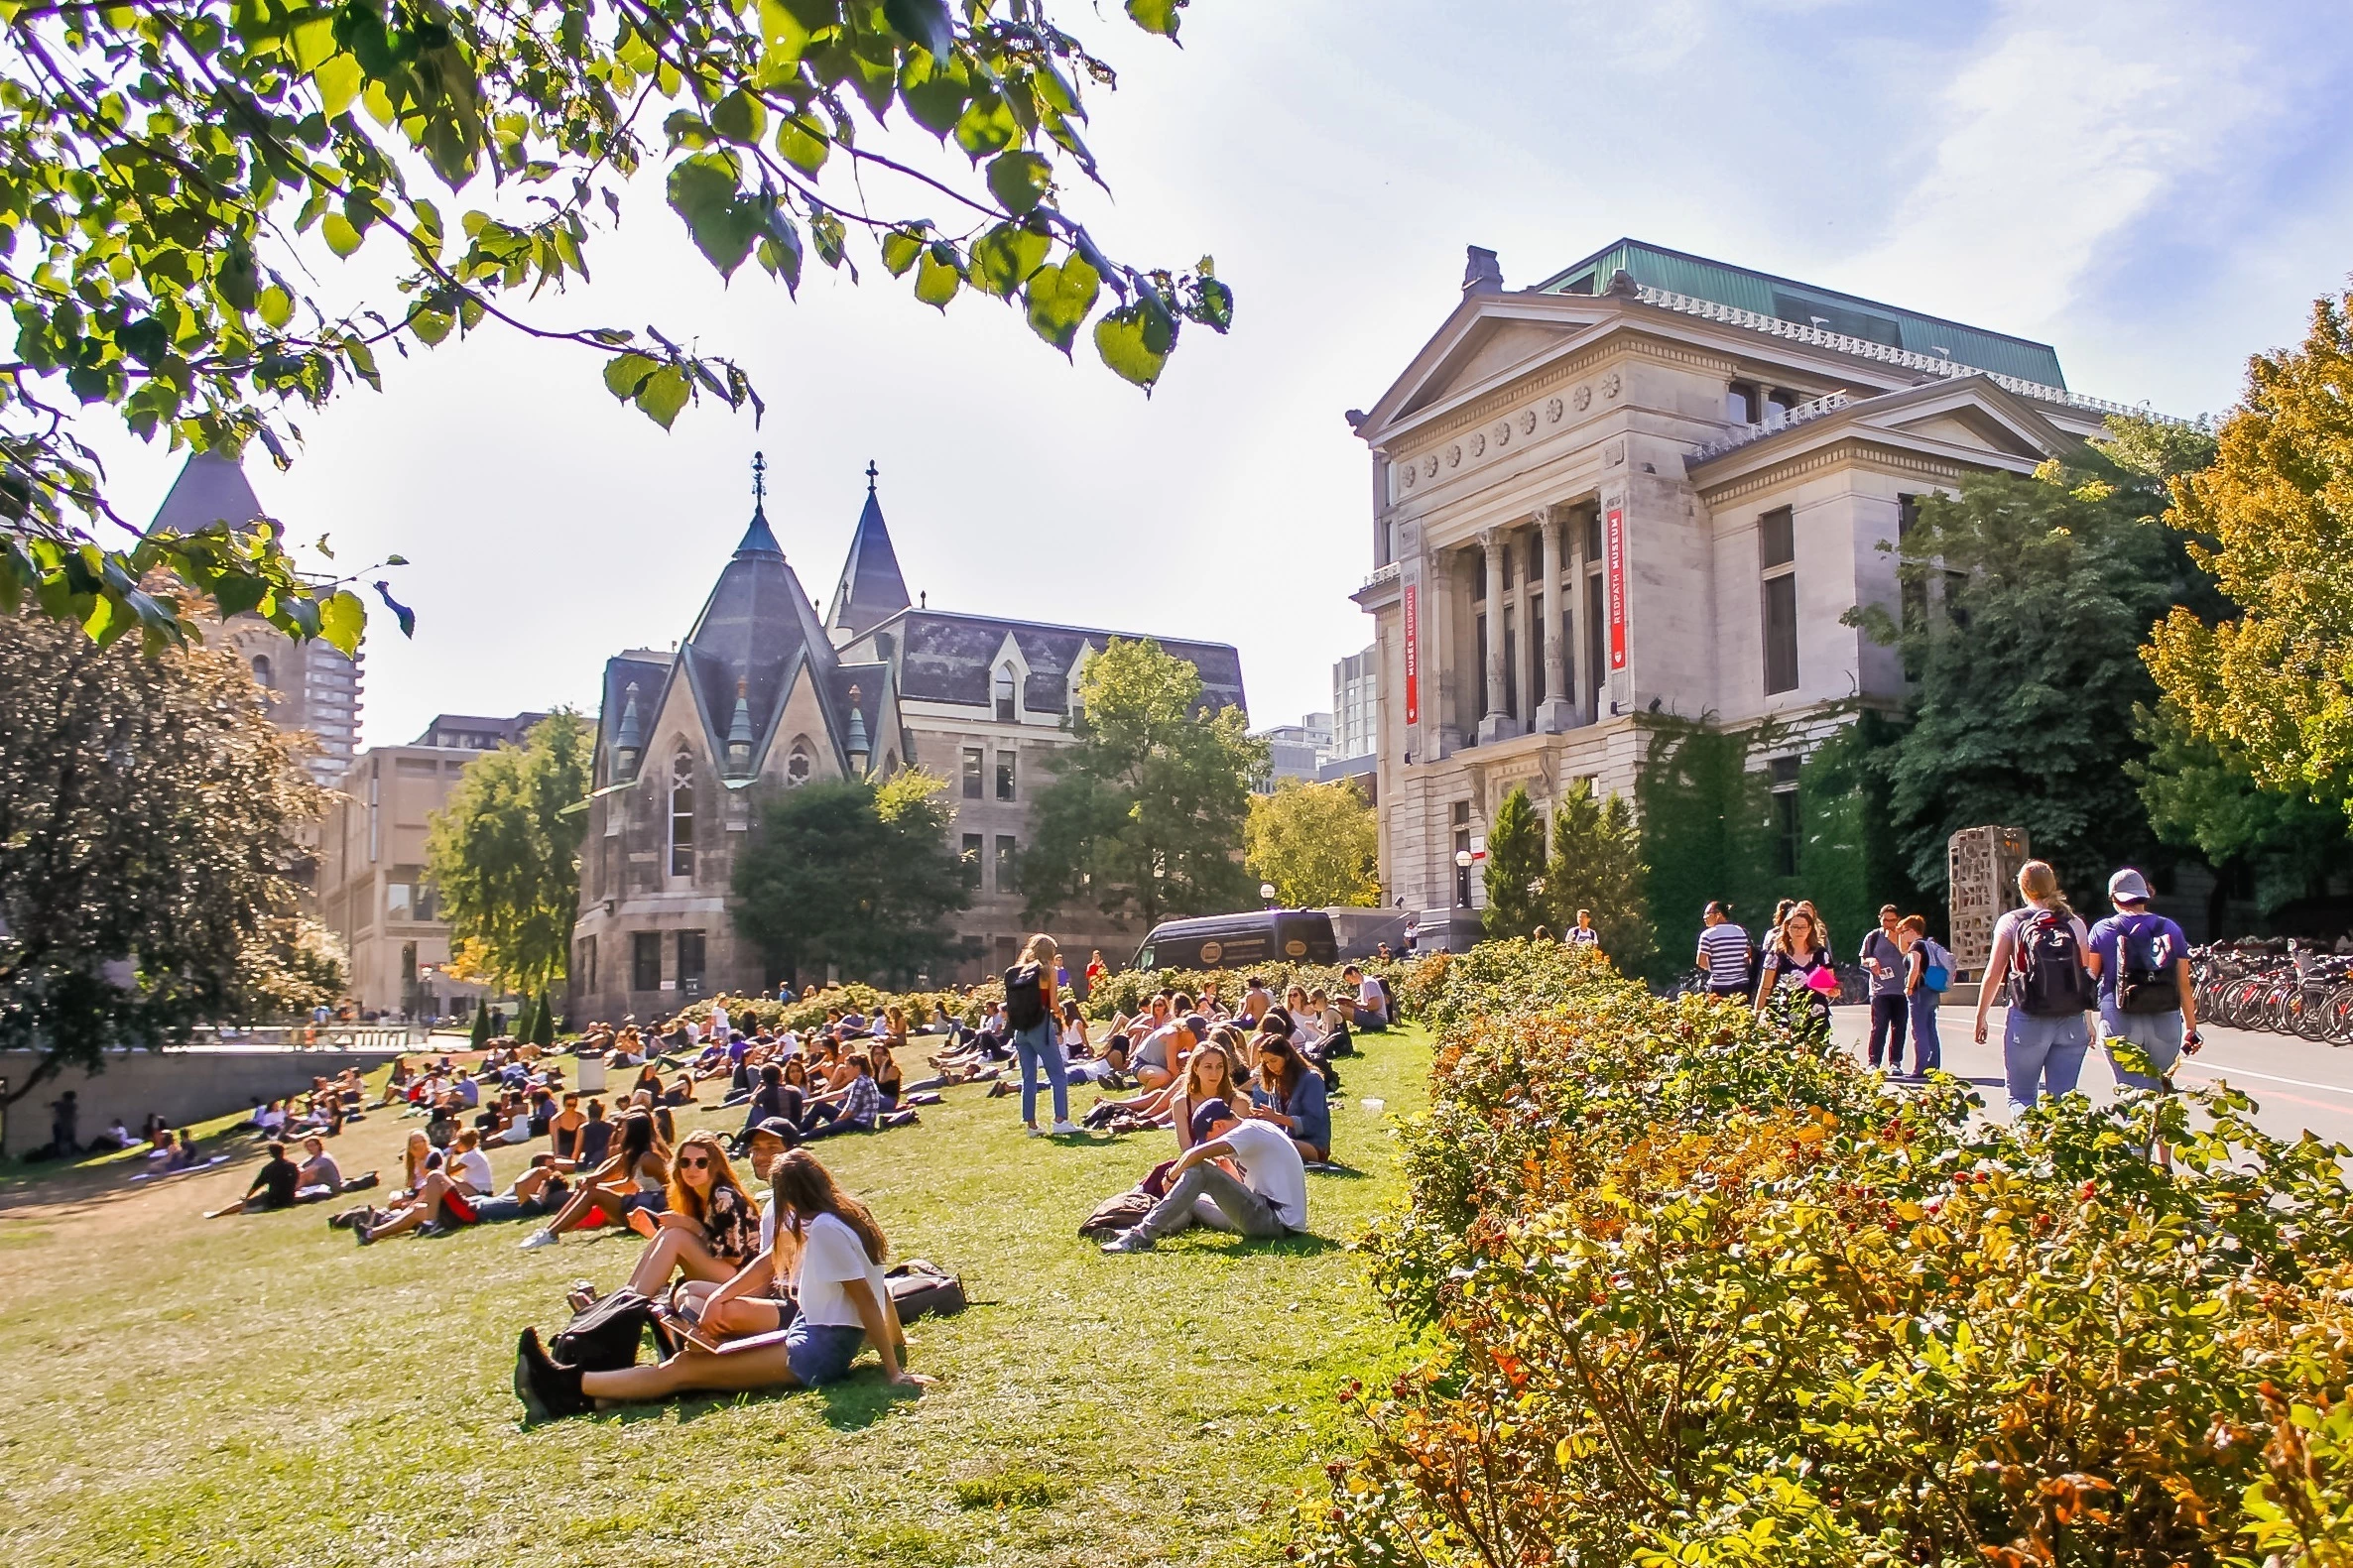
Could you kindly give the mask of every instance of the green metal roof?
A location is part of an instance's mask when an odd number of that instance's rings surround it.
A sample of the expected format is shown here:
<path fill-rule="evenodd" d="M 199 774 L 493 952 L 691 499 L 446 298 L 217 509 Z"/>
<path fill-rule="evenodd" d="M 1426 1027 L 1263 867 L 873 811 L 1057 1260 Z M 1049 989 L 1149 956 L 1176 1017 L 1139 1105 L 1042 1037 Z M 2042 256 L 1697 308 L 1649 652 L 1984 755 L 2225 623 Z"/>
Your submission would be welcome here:
<path fill-rule="evenodd" d="M 1623 238 L 1536 286 L 1537 293 L 1598 294 L 1618 270 L 1628 271 L 1635 283 L 1939 358 L 2056 388 L 2066 387 L 2055 352 L 2050 346 L 1900 308 L 1861 298 Z"/>

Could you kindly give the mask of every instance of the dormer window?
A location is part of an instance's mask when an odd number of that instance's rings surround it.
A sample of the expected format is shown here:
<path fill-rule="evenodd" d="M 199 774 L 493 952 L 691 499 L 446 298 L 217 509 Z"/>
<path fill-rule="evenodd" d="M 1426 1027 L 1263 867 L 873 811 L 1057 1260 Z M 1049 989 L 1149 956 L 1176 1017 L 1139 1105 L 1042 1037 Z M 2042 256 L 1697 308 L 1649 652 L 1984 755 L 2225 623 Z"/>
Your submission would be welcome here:
<path fill-rule="evenodd" d="M 993 697 L 996 719 L 1000 722 L 1015 722 L 1017 718 L 1017 688 L 1014 666 L 1008 663 L 997 667 L 993 682 Z"/>
<path fill-rule="evenodd" d="M 786 782 L 789 787 L 797 787 L 808 782 L 813 773 L 813 761 L 810 747 L 806 737 L 797 737 L 794 742 L 785 769 Z"/>

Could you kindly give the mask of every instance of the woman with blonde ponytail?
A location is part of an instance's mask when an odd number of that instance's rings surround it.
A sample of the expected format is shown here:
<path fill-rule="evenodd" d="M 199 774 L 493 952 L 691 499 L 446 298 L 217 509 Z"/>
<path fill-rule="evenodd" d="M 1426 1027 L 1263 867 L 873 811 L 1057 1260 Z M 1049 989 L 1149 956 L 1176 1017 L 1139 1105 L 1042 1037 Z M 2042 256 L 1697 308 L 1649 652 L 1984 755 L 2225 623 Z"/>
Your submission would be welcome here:
<path fill-rule="evenodd" d="M 2026 905 L 2003 915 L 1997 924 L 1977 1007 L 1974 1037 L 1981 1045 L 1988 1037 L 1988 1013 L 1999 987 L 2005 998 L 2004 1063 L 2008 1100 L 2014 1116 L 2031 1109 L 2042 1092 L 2058 1098 L 2074 1091 L 2091 1040 L 2086 1014 L 2096 1003 L 2096 989 L 2085 963 L 2091 951 L 2088 929 L 2065 901 L 2052 866 L 2036 859 L 2021 867 L 2017 885 Z"/>

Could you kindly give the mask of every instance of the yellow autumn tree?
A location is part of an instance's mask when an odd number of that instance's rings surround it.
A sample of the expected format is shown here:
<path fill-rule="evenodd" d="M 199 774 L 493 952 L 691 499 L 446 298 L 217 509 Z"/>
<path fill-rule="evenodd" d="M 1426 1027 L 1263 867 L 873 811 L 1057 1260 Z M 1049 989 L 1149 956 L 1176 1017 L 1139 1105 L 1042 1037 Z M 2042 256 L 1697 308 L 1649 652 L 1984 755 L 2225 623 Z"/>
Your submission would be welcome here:
<path fill-rule="evenodd" d="M 2198 737 L 2241 759 L 2261 787 L 2353 809 L 2353 293 L 2315 301 L 2308 334 L 2300 348 L 2251 358 L 2245 401 L 2224 420 L 2212 465 L 2174 480 L 2167 521 L 2202 541 L 2191 551 L 2241 613 L 2210 626 L 2182 607 L 2158 624 L 2144 655 L 2159 684 Z"/>
<path fill-rule="evenodd" d="M 1373 810 L 1351 781 L 1320 784 L 1285 778 L 1273 794 L 1251 796 L 1245 830 L 1245 861 L 1252 876 L 1275 887 L 1280 904 L 1292 907 L 1378 905 L 1380 893 L 1377 871 L 1377 830 Z"/>

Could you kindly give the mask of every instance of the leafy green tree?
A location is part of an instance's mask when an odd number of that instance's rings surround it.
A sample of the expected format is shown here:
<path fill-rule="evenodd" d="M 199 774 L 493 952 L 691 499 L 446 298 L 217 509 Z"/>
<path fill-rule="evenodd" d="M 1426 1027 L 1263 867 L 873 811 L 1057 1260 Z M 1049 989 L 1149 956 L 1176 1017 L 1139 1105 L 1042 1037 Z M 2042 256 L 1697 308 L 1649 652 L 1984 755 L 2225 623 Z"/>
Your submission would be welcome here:
<path fill-rule="evenodd" d="M 294 965 L 297 851 L 291 830 L 321 815 L 326 794 L 303 773 L 301 747 L 272 728 L 250 674 L 235 656 L 195 647 L 145 658 L 133 643 L 102 647 L 62 621 L 24 612 L 0 615 L 0 1048 L 37 1052 L 34 1069 L 11 1077 L 3 1104 L 15 1102 L 65 1067 L 101 1071 L 108 1047 L 164 1044 L 205 1018 L 224 1018 Z"/>
<path fill-rule="evenodd" d="M 532 1029 L 528 1037 L 532 1043 L 545 1047 L 554 1045 L 556 1025 L 549 992 L 543 990 L 539 996 Z"/>
<path fill-rule="evenodd" d="M 2175 477 L 2168 521 L 2192 537 L 2195 558 L 2213 572 L 2231 607 L 2219 617 L 2176 608 L 2154 633 L 2147 656 L 2159 688 L 2181 715 L 2191 735 L 2223 748 L 2265 789 L 2353 811 L 2353 292 L 2315 301 L 2310 330 L 2299 349 L 2251 358 L 2245 402 L 2221 423 L 2213 463 Z"/>
<path fill-rule="evenodd" d="M 1487 834 L 1484 880 L 1486 905 L 1482 913 L 1483 932 L 1489 938 L 1527 937 L 1550 916 L 1546 882 L 1548 867 L 1545 829 L 1524 786 L 1515 785 L 1499 805 Z"/>
<path fill-rule="evenodd" d="M 1069 727 L 1077 742 L 1050 759 L 1054 781 L 1040 793 L 1032 812 L 1033 843 L 1020 857 L 1018 878 L 1031 920 L 1043 922 L 1057 906 L 1084 896 L 1110 915 L 1134 914 L 1147 928 L 1167 917 L 1251 907 L 1255 886 L 1241 856 L 1249 805 L 1249 782 L 1265 764 L 1266 744 L 1248 737 L 1240 708 L 1204 712 L 1199 672 L 1153 642 L 1113 640 L 1085 668 Z"/>
<path fill-rule="evenodd" d="M 593 736 L 590 724 L 574 710 L 560 708 L 533 726 L 520 746 L 504 745 L 469 762 L 443 807 L 431 818 L 427 849 L 428 868 L 455 943 L 463 943 L 471 965 L 497 989 L 533 993 L 564 977 L 578 903 L 578 850 L 586 818 L 575 806 L 586 799 L 591 778 Z"/>
<path fill-rule="evenodd" d="M 1082 86 L 1109 89 L 1114 73 L 1033 0 L 683 0 L 666 5 L 235 3 L 186 0 L 119 6 L 63 2 L 0 9 L 10 68 L 0 91 L 0 297 L 15 319 L 14 361 L 0 370 L 0 608 L 33 588 L 44 610 L 108 638 L 135 624 L 160 641 L 192 634 L 190 600 L 138 585 L 157 566 L 235 609 L 254 608 L 291 633 L 354 647 L 365 611 L 342 581 L 314 590 L 294 574 L 274 533 L 241 518 L 209 533 L 83 553 L 91 525 L 116 521 L 94 453 L 76 433 L 77 404 L 110 408 L 140 438 L 233 450 L 258 441 L 283 465 L 297 430 L 287 418 L 355 383 L 379 385 L 379 361 L 495 324 L 595 354 L 608 390 L 666 426 L 695 398 L 760 408 L 752 383 L 730 359 L 686 349 L 655 327 L 550 325 L 545 302 L 588 278 L 587 259 L 632 177 L 653 167 L 697 252 L 725 279 L 748 261 L 795 290 L 807 253 L 854 278 L 862 240 L 922 302 L 940 308 L 966 290 L 1018 307 L 1034 333 L 1067 354 L 1091 317 L 1094 351 L 1122 378 L 1151 387 L 1187 320 L 1224 331 L 1233 300 L 1205 257 L 1188 271 L 1114 262 L 1064 201 L 1104 178 L 1083 137 Z M 1174 39 L 1184 0 L 1131 0 L 1126 12 L 1145 31 Z M 371 241 L 397 292 L 381 296 L 338 265 Z M 953 145 L 970 172 L 942 168 L 919 132 Z"/>
<path fill-rule="evenodd" d="M 1896 645 L 1919 677 L 1908 726 L 1873 762 L 1888 782 L 1888 810 L 1912 880 L 1926 893 L 1944 891 L 1948 837 L 1963 828 L 1991 823 L 2026 828 L 2037 855 L 2054 863 L 2068 888 L 2097 888 L 2116 864 L 2149 860 L 2156 843 L 2126 767 L 2148 752 L 2135 730 L 2134 711 L 2157 695 L 2138 651 L 2150 628 L 2170 606 L 2212 599 L 2177 536 L 2158 523 L 2168 475 L 2146 465 L 2196 462 L 2205 452 L 2195 436 L 2154 437 L 2139 423 L 2123 426 L 2131 438 L 2088 449 L 2070 468 L 2048 464 L 2033 478 L 1984 474 L 1964 479 L 1958 495 L 1921 497 L 1918 521 L 1899 545 L 1899 575 L 1912 610 L 1901 623 L 1875 607 L 1849 614 L 1876 637 Z"/>
<path fill-rule="evenodd" d="M 469 1042 L 472 1049 L 479 1050 L 485 1048 L 491 1037 L 491 1009 L 489 996 L 484 996 L 475 1008 L 469 1033 Z"/>
<path fill-rule="evenodd" d="M 1562 932 L 1574 924 L 1577 909 L 1589 909 L 1603 952 L 1623 974 L 1642 974 L 1656 951 L 1646 893 L 1648 874 L 1631 806 L 1614 792 L 1604 801 L 1595 800 L 1589 780 L 1577 780 L 1556 806 L 1552 823 L 1551 854 L 1546 869 L 1546 900 Z"/>
<path fill-rule="evenodd" d="M 2253 877 L 2258 907 L 2266 914 L 2296 899 L 2324 895 L 2327 882 L 2353 864 L 2353 842 L 2344 817 L 2335 807 L 2260 786 L 2245 761 L 2226 745 L 2198 739 L 2181 710 L 2163 700 L 2153 709 L 2139 710 L 2139 733 L 2151 751 L 2145 760 L 2128 765 L 2154 829 L 2165 842 L 2195 848 L 2218 873 L 2207 926 L 2218 933 L 2226 924 L 2224 904 L 2235 873 L 2243 866 Z"/>
<path fill-rule="evenodd" d="M 336 1004 L 349 990 L 349 960 L 340 938 L 312 915 L 282 913 L 265 920 L 243 949 L 235 983 L 222 1005 L 223 1016 L 253 1021 L 307 1015 L 316 1006 Z"/>
<path fill-rule="evenodd" d="M 907 979 L 947 952 L 952 936 L 940 922 L 948 913 L 969 907 L 971 896 L 964 869 L 946 837 L 954 815 L 942 797 L 946 781 L 917 770 L 904 770 L 879 785 L 869 781 L 823 781 L 781 791 L 762 801 L 754 831 L 736 863 L 734 923 L 762 951 L 772 975 L 815 975 L 831 964 L 846 978 Z"/>
<path fill-rule="evenodd" d="M 1377 873 L 1378 826 L 1372 809 L 1352 781 L 1319 784 L 1285 778 L 1272 794 L 1251 795 L 1245 827 L 1245 863 L 1250 876 L 1275 886 L 1279 901 L 1290 908 L 1377 905 L 1381 894 Z"/>

